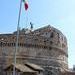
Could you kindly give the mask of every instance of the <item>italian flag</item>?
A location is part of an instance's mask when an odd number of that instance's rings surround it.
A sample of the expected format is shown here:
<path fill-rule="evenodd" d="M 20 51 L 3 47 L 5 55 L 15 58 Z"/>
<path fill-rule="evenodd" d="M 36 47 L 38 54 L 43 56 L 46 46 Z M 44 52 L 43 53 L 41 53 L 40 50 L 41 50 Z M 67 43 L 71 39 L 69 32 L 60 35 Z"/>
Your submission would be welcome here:
<path fill-rule="evenodd" d="M 27 0 L 23 0 L 25 9 L 26 11 L 28 8 L 28 4 Z"/>

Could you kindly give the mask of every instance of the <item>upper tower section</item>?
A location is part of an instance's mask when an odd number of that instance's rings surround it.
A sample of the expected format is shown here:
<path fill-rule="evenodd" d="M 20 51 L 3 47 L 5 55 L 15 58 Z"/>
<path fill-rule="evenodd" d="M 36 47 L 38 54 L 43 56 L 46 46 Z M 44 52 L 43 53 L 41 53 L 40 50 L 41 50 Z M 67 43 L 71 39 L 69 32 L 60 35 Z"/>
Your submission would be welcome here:
<path fill-rule="evenodd" d="M 67 57 L 68 56 L 67 49 L 68 51 L 67 43 L 67 39 L 66 38 L 62 33 L 62 32 L 55 28 L 50 26 L 49 24 L 48 26 L 37 29 L 33 31 L 26 30 L 22 29 L 24 30 L 20 30 L 19 39 L 19 46 L 22 44 L 23 47 L 23 44 L 31 44 L 33 46 L 34 45 L 38 46 L 36 47 L 42 46 L 46 48 L 49 47 L 47 48 L 52 47 L 59 49 L 60 50 L 61 50 L 66 53 Z M 2 38 L 5 43 L 6 43 L 5 46 L 8 45 L 10 46 L 14 43 L 15 46 L 16 38 L 16 32 L 12 33 L 14 34 L 1 34 L 0 37 L 0 41 L 2 41 Z"/>
<path fill-rule="evenodd" d="M 38 36 L 38 39 L 42 38 L 40 41 L 41 43 L 46 45 L 49 46 L 51 45 L 58 48 L 59 49 L 65 50 L 66 53 L 68 48 L 67 45 L 67 41 L 66 37 L 62 34 L 62 32 L 55 28 L 50 26 L 51 25 L 47 26 L 36 30 L 31 34 Z M 42 43 L 42 41 L 43 41 L 43 42 Z M 39 42 L 39 44 L 40 44 L 40 43 Z"/>

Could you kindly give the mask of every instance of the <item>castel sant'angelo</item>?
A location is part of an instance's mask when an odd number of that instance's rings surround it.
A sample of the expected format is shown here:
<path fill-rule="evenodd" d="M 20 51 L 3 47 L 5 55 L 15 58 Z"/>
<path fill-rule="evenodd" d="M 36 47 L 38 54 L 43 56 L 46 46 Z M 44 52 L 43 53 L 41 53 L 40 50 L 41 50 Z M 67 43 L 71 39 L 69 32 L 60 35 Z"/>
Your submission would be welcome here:
<path fill-rule="evenodd" d="M 62 34 L 62 32 L 55 28 L 49 25 L 49 26 L 44 27 L 37 29 L 33 31 L 30 31 L 23 29 L 19 31 L 19 35 L 18 48 L 16 56 L 17 59 L 16 60 L 17 63 L 21 63 L 25 64 L 25 62 L 28 62 L 39 65 L 40 66 L 44 69 L 44 74 L 46 75 L 50 75 L 48 74 L 49 72 L 49 71 L 53 69 L 55 71 L 62 71 L 60 72 L 68 70 L 68 52 L 67 41 L 66 37 Z M 11 63 L 13 63 L 14 57 L 14 53 L 16 42 L 16 34 L 17 32 L 16 31 L 10 34 L 0 34 L 0 71 L 1 69 L 1 68 L 6 66 L 7 65 Z"/>

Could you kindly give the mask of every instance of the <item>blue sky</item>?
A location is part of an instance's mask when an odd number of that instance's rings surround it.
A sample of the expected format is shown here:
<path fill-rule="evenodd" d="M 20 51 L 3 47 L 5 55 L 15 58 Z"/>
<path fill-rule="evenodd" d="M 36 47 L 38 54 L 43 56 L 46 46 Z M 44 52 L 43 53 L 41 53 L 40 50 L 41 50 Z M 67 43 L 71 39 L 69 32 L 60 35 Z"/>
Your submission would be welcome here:
<path fill-rule="evenodd" d="M 27 12 L 26 10 L 25 12 L 24 7 L 22 3 L 22 10 L 21 14 L 20 27 L 23 28 L 23 27 L 28 28 L 30 27 L 29 22 L 32 22 L 34 25 L 34 29 L 36 29 L 50 24 L 51 25 L 62 31 L 63 34 L 67 37 L 68 43 L 69 60 L 69 67 L 72 67 L 75 63 L 75 58 L 74 60 L 75 54 L 74 50 L 75 42 L 75 30 L 74 32 L 75 28 L 74 30 L 75 26 L 75 0 L 28 0 L 29 4 L 29 8 Z M 18 13 L 19 9 L 20 0 L 0 0 L 0 33 L 10 33 L 16 30 L 17 26 Z"/>

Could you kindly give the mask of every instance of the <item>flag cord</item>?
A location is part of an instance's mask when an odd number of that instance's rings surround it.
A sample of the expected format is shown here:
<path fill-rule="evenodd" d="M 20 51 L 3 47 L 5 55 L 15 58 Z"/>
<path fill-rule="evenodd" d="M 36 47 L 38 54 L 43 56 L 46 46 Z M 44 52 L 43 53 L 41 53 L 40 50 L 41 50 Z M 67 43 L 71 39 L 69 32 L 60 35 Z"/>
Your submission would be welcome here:
<path fill-rule="evenodd" d="M 26 27 L 27 29 L 28 21 L 28 14 L 26 12 Z"/>

